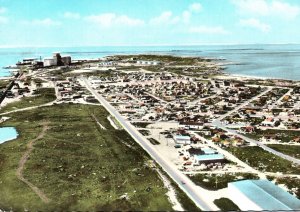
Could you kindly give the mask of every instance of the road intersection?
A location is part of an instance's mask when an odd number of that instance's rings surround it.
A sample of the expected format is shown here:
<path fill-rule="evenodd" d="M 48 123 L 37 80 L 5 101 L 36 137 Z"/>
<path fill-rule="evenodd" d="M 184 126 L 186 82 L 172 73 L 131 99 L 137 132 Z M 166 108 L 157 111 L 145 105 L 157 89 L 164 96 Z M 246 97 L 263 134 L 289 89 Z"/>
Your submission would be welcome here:
<path fill-rule="evenodd" d="M 141 147 L 149 154 L 178 185 L 193 201 L 200 209 L 207 211 L 214 211 L 219 210 L 217 206 L 212 202 L 207 199 L 205 192 L 205 190 L 200 188 L 193 183 L 189 178 L 177 169 L 177 167 L 160 155 L 155 148 L 152 147 L 150 142 L 141 134 L 138 132 L 132 124 L 124 119 L 115 108 L 108 103 L 104 98 L 93 89 L 91 87 L 88 82 L 86 78 L 81 78 L 81 79 L 86 87 L 92 94 L 112 116 L 116 118 L 124 128 Z"/>

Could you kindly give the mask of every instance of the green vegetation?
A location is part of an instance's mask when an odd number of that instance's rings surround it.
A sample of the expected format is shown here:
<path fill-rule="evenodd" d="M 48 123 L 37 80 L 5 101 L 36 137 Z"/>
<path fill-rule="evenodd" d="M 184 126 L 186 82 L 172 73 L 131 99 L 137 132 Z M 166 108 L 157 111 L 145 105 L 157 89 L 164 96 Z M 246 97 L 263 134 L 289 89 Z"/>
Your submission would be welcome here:
<path fill-rule="evenodd" d="M 211 190 L 217 190 L 221 189 L 226 188 L 228 183 L 240 180 L 253 179 L 259 179 L 259 177 L 257 175 L 249 173 L 237 173 L 235 174 L 203 174 L 189 175 L 189 176 L 194 183 L 206 189 Z"/>
<path fill-rule="evenodd" d="M 230 199 L 226 198 L 219 198 L 221 199 L 217 199 L 213 202 L 222 210 L 220 211 L 240 211 L 239 207 L 235 204 Z"/>
<path fill-rule="evenodd" d="M 131 124 L 138 128 L 145 128 L 152 123 L 148 122 L 134 122 Z"/>
<path fill-rule="evenodd" d="M 139 130 L 140 133 L 145 136 L 149 136 L 150 135 L 150 131 L 148 130 Z"/>
<path fill-rule="evenodd" d="M 266 151 L 259 147 L 255 146 L 251 146 L 249 147 L 245 147 L 241 148 L 235 147 L 226 148 L 226 150 L 230 152 L 234 155 L 241 160 L 245 162 L 254 168 L 264 172 L 280 172 L 290 174 L 300 174 L 300 167 L 295 165 L 289 161 L 281 158 L 273 154 Z"/>
<path fill-rule="evenodd" d="M 8 85 L 10 82 L 11 81 L 5 80 L 0 80 L 0 89 L 5 89 Z"/>
<path fill-rule="evenodd" d="M 288 188 L 290 193 L 294 194 L 298 197 L 296 198 L 300 198 L 300 186 L 299 188 L 300 183 L 300 179 L 298 178 L 287 177 L 283 177 L 281 178 L 277 178 L 276 181 L 277 184 L 283 184 Z"/>
<path fill-rule="evenodd" d="M 111 119 L 118 129 L 123 129 L 123 127 L 120 123 L 115 117 L 111 116 L 110 115 Z"/>
<path fill-rule="evenodd" d="M 269 144 L 271 145 L 267 145 L 271 148 L 275 150 L 291 156 L 295 158 L 296 158 L 300 159 L 300 147 L 297 145 L 289 145 L 273 144 Z"/>
<path fill-rule="evenodd" d="M 136 58 L 136 60 L 142 60 L 159 61 L 165 63 L 173 63 L 173 65 L 193 65 L 198 63 L 199 62 L 211 62 L 211 59 L 207 59 L 198 57 L 180 57 L 169 55 L 144 55 L 140 54 L 142 55 L 121 55 L 115 56 L 121 59 L 127 59 Z"/>
<path fill-rule="evenodd" d="M 257 130 L 253 133 L 248 134 L 246 135 L 257 140 L 265 136 L 271 136 L 280 141 L 286 143 L 291 141 L 295 138 L 300 136 L 300 131 L 285 130 L 281 130 L 275 129 L 277 130 L 271 129 L 264 130 L 256 129 Z"/>
<path fill-rule="evenodd" d="M 151 144 L 155 145 L 159 145 L 161 143 L 156 140 L 157 139 L 152 138 L 147 139 L 151 142 Z"/>
<path fill-rule="evenodd" d="M 22 101 L 11 103 L 0 109 L 0 113 L 8 112 L 13 110 L 20 109 L 28 107 L 37 106 L 51 102 L 55 100 L 56 99 L 55 92 L 54 88 L 40 88 L 39 90 L 38 88 L 34 94 L 36 96 L 30 97 L 26 97 L 22 98 Z"/>
<path fill-rule="evenodd" d="M 176 196 L 179 202 L 185 211 L 201 211 L 190 198 L 186 195 L 172 179 L 161 169 L 161 170 L 164 174 L 169 180 L 170 181 L 172 186 L 175 190 L 176 194 Z"/>
<path fill-rule="evenodd" d="M 11 114 L 10 120 L 1 124 L 1 126 L 15 126 L 20 134 L 18 139 L 0 145 L 0 208 L 4 210 L 11 210 L 18 211 L 22 210 L 37 211 L 67 211 L 130 210 L 171 210 L 172 208 L 165 194 L 166 190 L 156 171 L 147 164 L 149 157 L 141 147 L 123 130 L 114 130 L 107 119 L 108 114 L 102 107 L 72 104 L 62 104 Z M 41 124 L 41 123 L 48 120 L 50 128 L 42 139 L 35 142 L 34 149 L 25 165 L 24 177 L 45 193 L 52 201 L 48 204 L 43 203 L 35 193 L 26 185 L 17 179 L 16 172 L 20 158 L 26 150 L 26 144 L 41 132 Z M 107 130 L 102 130 L 92 118 L 91 114 L 95 115 L 99 121 Z"/>

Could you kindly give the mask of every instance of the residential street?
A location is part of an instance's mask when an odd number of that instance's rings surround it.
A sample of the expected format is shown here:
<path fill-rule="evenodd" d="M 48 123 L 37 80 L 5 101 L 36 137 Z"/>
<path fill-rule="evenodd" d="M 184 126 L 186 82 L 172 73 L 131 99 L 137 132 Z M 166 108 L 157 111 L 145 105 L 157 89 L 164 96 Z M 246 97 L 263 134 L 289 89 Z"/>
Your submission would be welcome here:
<path fill-rule="evenodd" d="M 179 186 L 195 203 L 197 206 L 206 211 L 219 210 L 214 204 L 213 202 L 208 201 L 206 195 L 202 189 L 197 186 L 186 176 L 182 173 L 169 161 L 164 158 L 152 147 L 150 142 L 141 135 L 130 122 L 126 121 L 105 99 L 94 90 L 91 87 L 86 79 L 82 77 L 82 80 L 89 91 L 93 94 L 95 98 L 99 100 L 102 105 L 107 109 L 109 113 L 117 119 L 124 128 L 149 154 Z"/>

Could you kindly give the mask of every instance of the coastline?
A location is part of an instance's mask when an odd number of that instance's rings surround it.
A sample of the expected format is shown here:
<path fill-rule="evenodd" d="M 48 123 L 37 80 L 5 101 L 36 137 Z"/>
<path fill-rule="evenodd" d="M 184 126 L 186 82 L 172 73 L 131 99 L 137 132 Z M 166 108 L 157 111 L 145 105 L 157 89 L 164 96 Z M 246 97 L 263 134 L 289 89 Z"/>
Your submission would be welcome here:
<path fill-rule="evenodd" d="M 229 79 L 232 78 L 237 78 L 243 80 L 256 80 L 254 79 L 263 80 L 276 80 L 285 81 L 300 82 L 300 78 L 299 80 L 283 78 L 273 77 L 262 76 L 258 76 L 243 74 L 234 74 L 227 71 L 228 67 L 228 66 L 233 65 L 239 64 L 239 62 L 234 62 L 227 59 L 222 59 L 215 57 L 206 56 L 180 55 L 172 54 L 172 51 L 168 53 L 164 52 L 165 53 L 154 52 L 142 52 L 134 54 L 120 54 L 123 55 L 163 55 L 172 56 L 184 58 L 196 58 L 207 59 L 211 60 L 214 64 L 220 68 L 219 72 L 221 73 L 217 74 L 217 76 L 221 78 Z M 12 71 L 8 75 L 2 76 L 0 74 L 0 80 L 8 80 L 13 79 L 14 75 Z M 112 57 L 121 55 L 117 53 L 115 54 L 100 57 L 98 58 Z"/>
<path fill-rule="evenodd" d="M 248 75 L 238 74 L 233 74 L 224 72 L 220 75 L 217 76 L 222 77 L 224 77 L 224 79 L 237 78 L 239 78 L 245 80 L 271 80 L 286 81 L 299 82 L 300 82 L 300 80 L 296 80 L 280 78 L 276 78 L 257 76 Z"/>

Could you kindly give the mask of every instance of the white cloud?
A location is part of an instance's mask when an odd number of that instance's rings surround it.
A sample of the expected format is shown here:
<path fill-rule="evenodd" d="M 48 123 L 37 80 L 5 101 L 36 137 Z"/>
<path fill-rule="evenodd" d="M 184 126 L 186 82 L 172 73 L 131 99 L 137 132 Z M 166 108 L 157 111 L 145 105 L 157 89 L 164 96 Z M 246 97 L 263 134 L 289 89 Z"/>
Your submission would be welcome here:
<path fill-rule="evenodd" d="M 140 19 L 131 18 L 125 15 L 118 15 L 114 13 L 105 13 L 103 14 L 97 15 L 93 15 L 85 17 L 85 20 L 98 24 L 101 26 L 106 27 L 110 27 L 115 25 L 132 26 L 139 26 L 144 25 L 144 21 Z"/>
<path fill-rule="evenodd" d="M 167 24 L 175 24 L 179 22 L 180 21 L 179 17 L 174 17 L 172 12 L 170 11 L 164 11 L 166 12 L 162 12 L 159 16 L 155 17 L 150 20 L 150 24 L 154 25 Z"/>
<path fill-rule="evenodd" d="M 236 6 L 240 13 L 252 13 L 260 15 L 267 15 L 269 11 L 269 6 L 265 0 L 231 0 L 232 3 Z"/>
<path fill-rule="evenodd" d="M 282 2 L 278 1 L 273 1 L 272 4 L 272 9 L 276 15 L 279 15 L 288 19 L 295 19 L 300 13 L 300 7 L 298 6 L 293 6 L 287 3 Z"/>
<path fill-rule="evenodd" d="M 65 12 L 64 15 L 65 18 L 70 19 L 80 19 L 81 15 L 80 17 L 80 14 L 71 12 Z"/>
<path fill-rule="evenodd" d="M 4 24 L 8 23 L 8 18 L 1 16 L 0 17 L 0 24 Z"/>
<path fill-rule="evenodd" d="M 189 11 L 184 11 L 182 14 L 182 21 L 185 23 L 189 23 L 190 22 L 191 14 Z"/>
<path fill-rule="evenodd" d="M 229 32 L 222 27 L 220 26 L 196 26 L 198 27 L 193 27 L 189 28 L 189 32 L 192 33 L 209 34 L 229 34 Z"/>
<path fill-rule="evenodd" d="M 4 7 L 0 7 L 0 14 L 2 14 L 6 12 L 8 10 Z"/>
<path fill-rule="evenodd" d="M 194 3 L 189 6 L 189 10 L 192 12 L 200 12 L 202 9 L 202 5 L 199 3 Z"/>
<path fill-rule="evenodd" d="M 24 24 L 29 25 L 44 26 L 57 26 L 61 25 L 61 22 L 57 21 L 55 21 L 49 18 L 44 18 L 46 19 L 37 19 L 29 21 L 27 20 L 21 22 Z"/>
<path fill-rule="evenodd" d="M 162 12 L 159 16 L 151 18 L 149 22 L 152 25 L 163 25 L 183 23 L 186 24 L 190 23 L 190 20 L 193 13 L 197 13 L 201 11 L 202 9 L 202 5 L 199 3 L 194 3 L 190 5 L 189 5 L 188 9 L 184 10 L 181 15 L 175 15 L 170 11 L 166 11 Z"/>
<path fill-rule="evenodd" d="M 184 23 L 186 24 L 190 22 L 191 14 L 189 11 L 183 11 L 181 15 L 176 16 L 170 11 L 164 11 L 158 16 L 151 19 L 150 19 L 149 23 L 152 25 L 168 25 L 173 24 Z"/>
<path fill-rule="evenodd" d="M 284 2 L 280 0 L 274 0 L 270 1 L 264 0 L 231 0 L 232 3 L 236 6 L 238 10 L 241 14 L 245 14 L 259 16 L 271 16 L 280 17 L 284 19 L 293 19 L 297 17 L 300 13 L 300 6 L 296 5 L 292 5 L 288 3 Z"/>
<path fill-rule="evenodd" d="M 252 18 L 248 19 L 244 19 L 240 20 L 240 24 L 243 26 L 255 28 L 263 32 L 268 32 L 272 29 L 271 28 L 268 24 L 263 23 L 259 20 L 257 19 Z"/>

